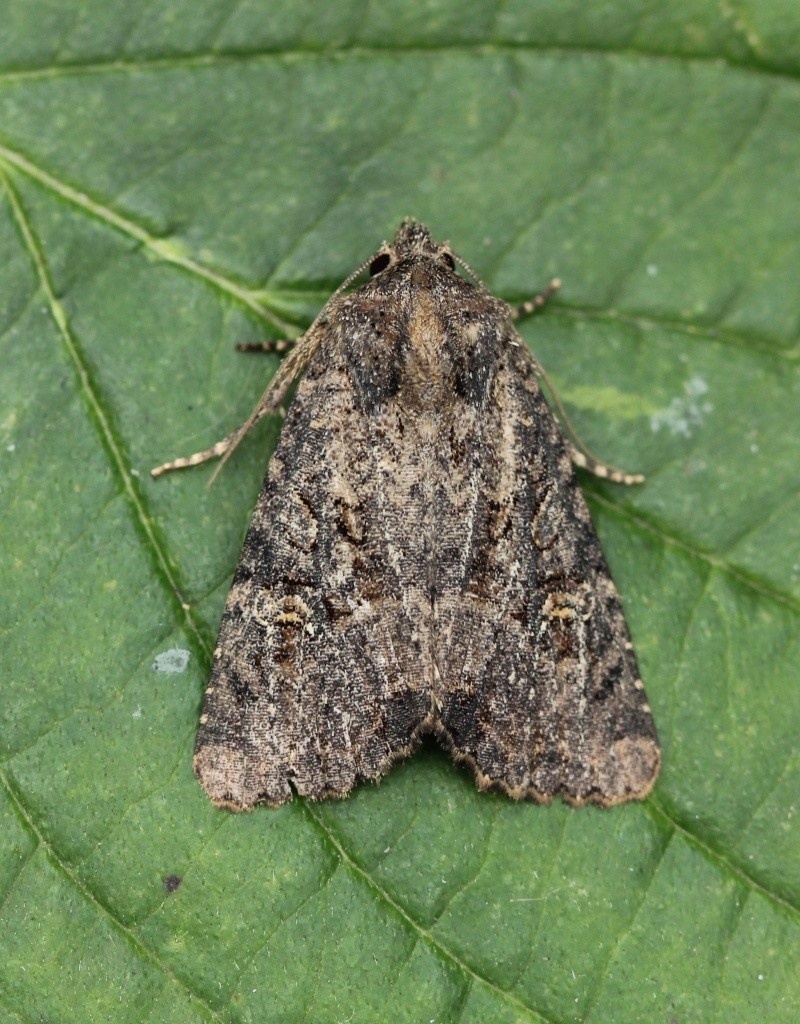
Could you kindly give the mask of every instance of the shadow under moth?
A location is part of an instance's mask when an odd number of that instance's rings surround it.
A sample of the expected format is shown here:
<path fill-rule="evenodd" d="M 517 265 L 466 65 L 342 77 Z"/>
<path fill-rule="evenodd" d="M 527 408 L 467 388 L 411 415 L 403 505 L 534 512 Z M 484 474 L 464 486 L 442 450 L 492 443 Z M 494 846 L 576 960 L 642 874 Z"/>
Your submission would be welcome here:
<path fill-rule="evenodd" d="M 447 244 L 437 244 L 420 223 L 406 219 L 396 234 L 344 282 L 298 342 L 245 347 L 290 351 L 247 423 L 212 448 L 154 469 L 154 475 L 228 455 L 252 424 L 280 407 L 292 382 L 303 371 L 267 471 L 225 606 L 195 746 L 194 771 L 214 804 L 240 812 L 262 802 L 277 807 L 298 794 L 315 799 L 345 796 L 359 780 L 377 780 L 429 732 L 474 773 L 478 787 L 546 803 L 557 795 L 571 804 L 611 805 L 648 795 L 660 769 L 660 750 L 621 605 L 576 479 L 575 464 L 621 484 L 641 481 L 595 461 L 568 441 L 543 398 L 541 369 L 514 328 L 514 320 L 539 308 L 559 283 L 517 308 L 494 296 Z M 365 269 L 370 281 L 347 291 Z"/>

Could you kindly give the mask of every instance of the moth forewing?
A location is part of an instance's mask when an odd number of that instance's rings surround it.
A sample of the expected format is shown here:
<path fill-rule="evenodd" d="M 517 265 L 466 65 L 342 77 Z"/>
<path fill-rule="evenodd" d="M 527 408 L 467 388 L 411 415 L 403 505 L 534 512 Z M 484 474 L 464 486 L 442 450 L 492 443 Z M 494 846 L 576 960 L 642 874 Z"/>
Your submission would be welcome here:
<path fill-rule="evenodd" d="M 195 772 L 214 804 L 236 810 L 285 803 L 295 792 L 315 799 L 345 796 L 359 780 L 377 780 L 428 731 L 473 771 L 479 787 L 545 803 L 558 795 L 570 803 L 610 805 L 647 796 L 658 774 L 661 754 L 622 609 L 575 475 L 573 460 L 612 480 L 626 478 L 574 451 L 544 400 L 534 360 L 513 328 L 515 315 L 541 307 L 537 300 L 515 310 L 454 270 L 463 261 L 410 219 L 368 262 L 371 279 L 347 294 L 338 289 L 250 420 L 268 412 L 298 370 L 304 367 L 254 511 L 222 619 L 195 748 Z"/>

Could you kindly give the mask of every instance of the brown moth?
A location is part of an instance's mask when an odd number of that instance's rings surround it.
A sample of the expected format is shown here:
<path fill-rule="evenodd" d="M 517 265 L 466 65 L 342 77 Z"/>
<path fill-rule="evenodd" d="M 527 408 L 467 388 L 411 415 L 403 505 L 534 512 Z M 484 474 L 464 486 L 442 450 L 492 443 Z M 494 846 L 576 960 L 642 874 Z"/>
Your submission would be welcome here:
<path fill-rule="evenodd" d="M 546 803 L 557 796 L 572 804 L 612 805 L 648 795 L 661 766 L 657 735 L 618 596 L 575 476 L 575 463 L 617 483 L 641 481 L 589 459 L 567 441 L 543 397 L 540 368 L 514 328 L 513 320 L 540 307 L 556 286 L 516 309 L 491 294 L 447 244 L 436 244 L 424 226 L 407 219 L 395 236 L 343 283 L 289 355 L 245 426 L 205 452 L 158 467 L 154 475 L 229 453 L 249 426 L 279 406 L 294 378 L 303 370 L 252 517 L 221 623 L 195 747 L 194 772 L 215 805 L 239 811 L 263 802 L 276 808 L 297 793 L 315 799 L 345 796 L 359 780 L 377 780 L 431 731 L 451 754 L 473 771 L 478 787 Z M 368 267 L 371 280 L 346 293 L 356 277 Z M 283 350 L 289 343 L 266 343 L 262 348 Z M 472 280 L 456 274 L 458 263 Z"/>

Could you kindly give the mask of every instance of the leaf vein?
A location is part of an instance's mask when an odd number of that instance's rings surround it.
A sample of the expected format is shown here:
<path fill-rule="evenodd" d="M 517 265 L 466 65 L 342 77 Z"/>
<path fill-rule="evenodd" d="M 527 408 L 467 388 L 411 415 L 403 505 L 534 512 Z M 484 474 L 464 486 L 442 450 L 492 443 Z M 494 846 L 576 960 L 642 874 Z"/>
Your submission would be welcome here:
<path fill-rule="evenodd" d="M 302 806 L 309 821 L 313 823 L 331 846 L 336 850 L 341 860 L 355 876 L 361 880 L 409 929 L 416 933 L 444 960 L 456 967 L 465 976 L 475 980 L 537 1024 L 556 1024 L 541 1013 L 529 1006 L 513 993 L 502 988 L 473 968 L 464 961 L 428 929 L 413 917 L 349 852 L 335 833 L 305 800 Z"/>
<path fill-rule="evenodd" d="M 45 851 L 53 864 L 74 889 L 88 904 L 96 909 L 100 917 L 107 920 L 115 931 L 122 935 L 145 962 L 161 971 L 166 978 L 189 997 L 191 1001 L 202 1009 L 211 1020 L 224 1024 L 223 1018 L 197 994 L 139 938 L 135 931 L 122 922 L 83 881 L 67 861 L 61 858 L 53 846 L 45 837 L 24 802 L 21 795 L 2 771 L 0 771 L 0 784 L 5 790 L 10 800 L 30 832 Z"/>

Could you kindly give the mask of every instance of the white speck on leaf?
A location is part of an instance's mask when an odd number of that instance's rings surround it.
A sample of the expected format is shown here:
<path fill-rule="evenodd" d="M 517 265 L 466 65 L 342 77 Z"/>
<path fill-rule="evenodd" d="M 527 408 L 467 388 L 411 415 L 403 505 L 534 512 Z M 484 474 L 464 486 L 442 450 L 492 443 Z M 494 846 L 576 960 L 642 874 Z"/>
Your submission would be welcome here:
<path fill-rule="evenodd" d="M 702 426 L 706 416 L 713 411 L 713 404 L 703 397 L 709 392 L 708 384 L 696 374 L 683 384 L 683 395 L 672 399 L 666 408 L 650 416 L 651 429 L 655 432 L 665 428 L 674 436 L 691 437 L 695 428 Z"/>
<path fill-rule="evenodd" d="M 190 656 L 190 651 L 179 648 L 172 648 L 157 655 L 152 665 L 153 671 L 169 674 L 176 674 L 183 673 L 187 668 Z"/>

